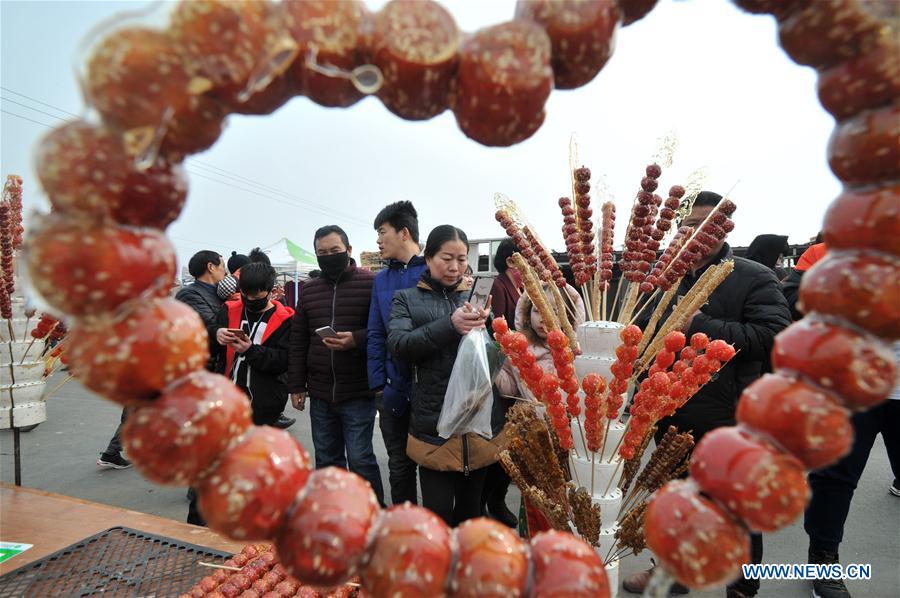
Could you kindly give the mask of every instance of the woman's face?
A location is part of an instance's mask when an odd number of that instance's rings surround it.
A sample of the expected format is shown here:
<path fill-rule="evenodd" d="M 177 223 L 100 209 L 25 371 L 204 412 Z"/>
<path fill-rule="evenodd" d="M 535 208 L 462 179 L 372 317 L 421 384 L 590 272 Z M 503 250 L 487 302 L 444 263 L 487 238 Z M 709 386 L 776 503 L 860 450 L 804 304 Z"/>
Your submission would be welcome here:
<path fill-rule="evenodd" d="M 432 278 L 448 286 L 456 284 L 462 277 L 466 270 L 468 263 L 468 246 L 459 239 L 445 242 L 434 256 L 426 258 L 426 264 L 431 274 Z"/>
<path fill-rule="evenodd" d="M 531 326 L 537 336 L 542 339 L 547 339 L 547 333 L 544 327 L 543 320 L 537 308 L 532 306 L 530 314 L 530 318 Z"/>

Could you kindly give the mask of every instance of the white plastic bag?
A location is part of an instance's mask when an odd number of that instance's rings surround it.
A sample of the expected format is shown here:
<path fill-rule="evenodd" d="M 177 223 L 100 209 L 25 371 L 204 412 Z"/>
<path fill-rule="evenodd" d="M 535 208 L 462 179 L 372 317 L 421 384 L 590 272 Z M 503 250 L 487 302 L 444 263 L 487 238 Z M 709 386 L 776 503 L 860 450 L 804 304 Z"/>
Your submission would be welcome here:
<path fill-rule="evenodd" d="M 445 396 L 437 427 L 438 434 L 443 438 L 473 432 L 487 439 L 492 438 L 491 417 L 493 400 L 491 368 L 488 353 L 492 341 L 485 329 L 478 329 L 470 332 L 464 336 L 460 343 Z"/>

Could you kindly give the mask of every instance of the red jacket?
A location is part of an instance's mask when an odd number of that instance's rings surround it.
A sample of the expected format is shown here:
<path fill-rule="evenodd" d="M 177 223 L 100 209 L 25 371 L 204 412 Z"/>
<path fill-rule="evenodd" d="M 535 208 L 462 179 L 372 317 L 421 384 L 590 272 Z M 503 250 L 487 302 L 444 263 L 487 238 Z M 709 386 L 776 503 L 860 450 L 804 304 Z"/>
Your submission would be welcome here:
<path fill-rule="evenodd" d="M 279 301 L 271 300 L 275 307 L 275 312 L 270 317 L 266 325 L 266 329 L 260 344 L 265 344 L 275 331 L 279 329 L 283 323 L 290 320 L 294 314 L 294 310 L 281 304 Z M 241 327 L 243 304 L 241 300 L 226 302 L 225 307 L 227 311 L 227 327 L 236 329 Z M 234 351 L 230 346 L 226 348 L 225 368 L 224 372 L 226 376 L 230 374 L 232 365 L 234 361 Z"/>

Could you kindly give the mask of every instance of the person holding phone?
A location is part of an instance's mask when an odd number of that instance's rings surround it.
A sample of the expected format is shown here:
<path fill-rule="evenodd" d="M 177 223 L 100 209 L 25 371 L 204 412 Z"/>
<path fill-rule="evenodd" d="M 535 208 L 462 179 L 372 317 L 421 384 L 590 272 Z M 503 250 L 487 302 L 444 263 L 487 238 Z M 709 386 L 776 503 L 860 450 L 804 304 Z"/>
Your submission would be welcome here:
<path fill-rule="evenodd" d="M 294 310 L 271 298 L 277 273 L 270 265 L 262 263 L 249 263 L 242 267 L 239 281 L 240 299 L 227 302 L 218 314 L 216 336 L 218 348 L 216 352 L 216 371 L 229 377 L 249 398 L 255 425 L 276 425 L 288 399 L 288 391 L 284 379 L 288 368 L 289 342 Z"/>
<path fill-rule="evenodd" d="M 495 396 L 491 420 L 493 439 L 487 440 L 475 434 L 456 435 L 446 439 L 438 436 L 437 425 L 461 339 L 470 331 L 485 328 L 490 315 L 491 299 L 483 306 L 473 306 L 467 300 L 470 291 L 464 281 L 468 258 L 468 242 L 464 231 L 450 225 L 441 225 L 429 234 L 424 252 L 427 268 L 414 288 L 399 290 L 393 296 L 387 345 L 393 356 L 410 364 L 413 369 L 410 405 L 411 415 L 406 454 L 418 464 L 423 504 L 453 526 L 481 515 L 481 496 L 489 465 L 496 462 L 506 443 L 502 430 L 506 420 L 500 402 Z"/>
<path fill-rule="evenodd" d="M 366 368 L 367 326 L 374 274 L 357 267 L 351 257 L 352 249 L 345 231 L 335 224 L 318 229 L 314 236 L 314 246 L 322 275 L 303 284 L 302 300 L 292 323 L 288 377 L 288 387 L 294 408 L 303 410 L 309 397 L 312 434 L 317 469 L 332 466 L 348 469 L 366 479 L 371 485 L 380 503 L 384 504 L 383 485 L 373 446 L 376 406 L 374 394 L 369 387 Z"/>

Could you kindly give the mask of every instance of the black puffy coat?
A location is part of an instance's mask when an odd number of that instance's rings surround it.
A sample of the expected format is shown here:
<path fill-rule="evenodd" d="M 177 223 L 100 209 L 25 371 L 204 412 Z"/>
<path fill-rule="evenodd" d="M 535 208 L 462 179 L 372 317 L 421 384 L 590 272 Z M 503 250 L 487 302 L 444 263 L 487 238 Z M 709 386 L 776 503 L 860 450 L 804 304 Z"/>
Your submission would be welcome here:
<path fill-rule="evenodd" d="M 354 399 L 375 397 L 368 384 L 366 348 L 368 319 L 374 274 L 359 268 L 352 262 L 335 282 L 324 276 L 310 280 L 302 286 L 302 300 L 292 320 L 288 377 L 288 392 L 293 393 L 307 392 L 311 398 L 333 402 Z M 336 332 L 352 331 L 356 347 L 348 351 L 331 351 L 314 331 L 330 325 Z"/>
<path fill-rule="evenodd" d="M 436 428 L 460 342 L 462 336 L 456 331 L 451 322 L 452 313 L 468 299 L 469 288 L 447 287 L 432 279 L 427 269 L 416 287 L 397 291 L 393 297 L 387 345 L 389 350 L 394 356 L 407 362 L 412 366 L 413 383 L 410 400 L 410 434 L 415 438 L 433 445 L 443 445 L 447 440 L 439 436 Z M 495 435 L 503 428 L 504 418 L 502 404 L 495 391 L 492 416 L 492 429 Z"/>
<path fill-rule="evenodd" d="M 711 340 L 721 339 L 733 345 L 738 351 L 737 355 L 704 387 L 670 418 L 664 419 L 659 425 L 659 430 L 665 430 L 671 423 L 683 431 L 693 430 L 696 439 L 715 428 L 734 424 L 737 401 L 745 388 L 760 376 L 767 367 L 775 336 L 791 323 L 791 316 L 779 283 L 773 271 L 759 263 L 733 256 L 730 248 L 726 243 L 712 263 L 718 263 L 728 259 L 734 259 L 734 270 L 711 295 L 707 303 L 693 320 L 686 336 L 703 331 Z M 678 292 L 678 296 L 684 296 L 707 268 L 703 268 L 694 275 L 687 273 Z"/>
<path fill-rule="evenodd" d="M 219 298 L 216 285 L 198 280 L 181 288 L 176 295 L 175 299 L 184 303 L 196 311 L 203 321 L 208 333 L 209 341 L 210 360 L 207 364 L 207 370 L 215 371 L 215 359 L 213 355 L 218 349 L 218 345 L 215 339 L 216 322 L 219 311 L 223 305 L 223 301 Z"/>

